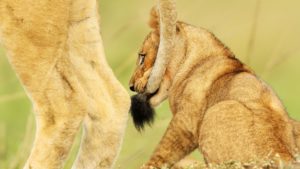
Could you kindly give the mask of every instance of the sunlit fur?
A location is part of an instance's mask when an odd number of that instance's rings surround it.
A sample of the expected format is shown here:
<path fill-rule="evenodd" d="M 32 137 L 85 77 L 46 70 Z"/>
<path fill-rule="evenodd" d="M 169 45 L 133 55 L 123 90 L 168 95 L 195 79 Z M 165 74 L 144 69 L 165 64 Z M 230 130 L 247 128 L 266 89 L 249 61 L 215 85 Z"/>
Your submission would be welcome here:
<path fill-rule="evenodd" d="M 99 28 L 98 5 L 96 0 L 0 0 L 0 35 L 7 52 L 8 58 L 34 105 L 37 124 L 36 138 L 30 155 L 24 169 L 58 169 L 62 168 L 72 146 L 74 139 L 82 124 L 84 125 L 84 132 L 78 157 L 73 166 L 74 169 L 106 169 L 111 168 L 119 152 L 126 125 L 130 101 L 128 94 L 116 78 L 106 61 Z"/>
<path fill-rule="evenodd" d="M 284 162 L 294 161 L 294 155 L 299 147 L 300 129 L 299 122 L 290 119 L 282 103 L 271 88 L 257 77 L 252 70 L 235 58 L 234 54 L 211 33 L 204 29 L 195 27 L 182 22 L 177 22 L 177 34 L 174 42 L 175 48 L 169 51 L 172 55 L 171 61 L 166 65 L 167 69 L 157 93 L 149 101 L 153 107 L 168 98 L 173 117 L 163 137 L 151 158 L 141 169 L 148 169 L 152 167 L 159 168 L 165 165 L 172 166 L 178 161 L 196 149 L 202 152 L 206 163 L 222 163 L 228 161 L 239 161 L 243 163 L 258 158 L 272 157 L 278 154 Z M 144 65 L 138 65 L 131 79 L 131 83 L 137 92 L 144 92 L 147 82 L 147 78 L 155 61 L 155 57 L 158 43 L 158 37 L 152 38 L 159 28 L 157 26 L 147 37 L 141 48 L 141 52 L 146 54 Z M 151 17 L 154 21 L 149 23 L 155 23 L 159 19 Z"/>
<path fill-rule="evenodd" d="M 160 85 L 162 81 L 162 78 L 166 70 L 166 66 L 163 66 L 167 64 L 168 64 L 172 56 L 172 54 L 168 52 L 173 49 L 174 45 L 172 42 L 173 42 L 176 35 L 176 28 L 177 16 L 176 5 L 175 0 L 158 0 L 157 3 L 158 1 L 157 7 L 152 9 L 151 15 L 154 17 L 159 18 L 153 22 L 150 21 L 150 25 L 154 26 L 158 24 L 159 24 L 159 29 L 155 29 L 160 35 L 160 41 L 159 48 L 157 52 L 158 57 L 157 57 L 156 61 L 153 66 L 153 69 L 149 78 L 148 81 L 146 89 L 147 93 L 152 93 L 156 92 Z M 159 22 L 159 20 L 161 21 L 163 22 Z"/>

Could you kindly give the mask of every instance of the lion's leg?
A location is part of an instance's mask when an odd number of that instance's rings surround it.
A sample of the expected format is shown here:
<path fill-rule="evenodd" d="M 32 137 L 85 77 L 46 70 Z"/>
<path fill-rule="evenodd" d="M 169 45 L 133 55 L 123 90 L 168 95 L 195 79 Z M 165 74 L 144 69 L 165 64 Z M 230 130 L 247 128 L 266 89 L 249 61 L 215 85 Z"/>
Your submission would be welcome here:
<path fill-rule="evenodd" d="M 70 24 L 69 41 L 68 41 L 70 52 L 72 56 L 72 61 L 77 67 L 77 75 L 84 86 L 90 99 L 89 110 L 84 122 L 84 133 L 79 153 L 76 161 L 73 166 L 74 169 L 106 169 L 111 168 L 119 152 L 126 126 L 130 102 L 130 98 L 127 92 L 116 78 L 106 61 L 101 37 L 99 33 L 100 31 L 98 15 L 98 6 L 95 0 L 74 0 L 72 4 L 71 20 Z"/>
<path fill-rule="evenodd" d="M 67 42 L 68 36 L 70 7 L 71 1 L 67 0 L 63 1 L 59 0 L 44 0 L 40 1 L 32 0 L 23 1 L 5 0 L 0 0 L 0 32 L 11 63 L 33 103 L 35 107 L 37 126 L 36 138 L 29 158 L 25 167 L 27 169 L 57 169 L 62 167 L 73 141 L 75 135 L 87 111 L 88 104 L 87 97 L 74 72 L 74 66 L 70 61 L 70 57 L 67 51 Z"/>
<path fill-rule="evenodd" d="M 295 141 L 297 148 L 297 152 L 295 153 L 299 153 L 300 151 L 300 122 L 293 119 L 290 119 L 290 123 L 292 124 L 293 128 L 293 133 Z"/>
<path fill-rule="evenodd" d="M 190 169 L 188 168 L 195 169 L 201 169 L 200 166 L 201 168 L 201 163 L 200 161 L 193 158 L 189 156 L 188 156 L 184 158 L 175 164 L 172 168 L 173 169 Z"/>
<path fill-rule="evenodd" d="M 39 169 L 43 168 L 48 169 L 57 169 L 62 167 L 67 156 L 79 127 L 88 109 L 87 97 L 81 87 L 76 78 L 72 76 L 72 72 L 69 67 L 66 67 L 66 63 L 68 66 L 68 60 L 60 59 L 57 63 L 50 76 L 46 88 L 39 93 L 29 90 L 35 103 L 36 109 L 37 132 L 34 144 L 29 158 L 24 168 L 27 169 Z"/>
<path fill-rule="evenodd" d="M 249 162 L 250 160 L 254 160 L 266 158 L 273 158 L 274 154 L 279 154 L 282 159 L 289 162 L 292 158 L 292 143 L 289 138 L 292 138 L 290 126 L 287 123 L 282 115 L 276 112 L 271 112 L 260 107 L 254 110 L 252 110 L 244 105 L 237 101 L 232 100 L 221 102 L 208 109 L 203 119 L 199 136 L 199 146 L 204 156 L 205 160 L 209 163 L 221 163 L 231 161 Z"/>
<path fill-rule="evenodd" d="M 198 145 L 196 137 L 190 129 L 192 124 L 188 122 L 192 121 L 191 120 L 188 114 L 189 113 L 179 112 L 172 119 L 168 128 L 166 132 L 148 163 L 141 168 L 145 169 L 149 169 L 152 167 L 161 168 L 164 166 L 170 167 L 197 148 Z"/>
<path fill-rule="evenodd" d="M 90 76 L 86 77 L 86 72 L 80 75 L 82 80 L 84 78 L 85 87 L 89 88 L 88 94 L 91 99 L 90 107 L 87 115 L 84 121 L 84 133 L 79 154 L 75 164 L 72 168 L 81 169 L 104 169 L 111 168 L 118 154 L 122 140 L 125 131 L 130 103 L 130 99 L 128 94 L 126 91 L 116 79 L 112 72 L 106 63 L 101 63 L 96 57 L 97 61 L 93 65 L 93 70 L 86 65 L 79 68 L 81 70 L 91 70 L 87 72 Z M 104 55 L 98 52 L 91 46 L 89 52 L 96 54 L 92 56 L 96 56 L 103 57 Z M 88 77 L 94 77 L 91 79 Z"/>
<path fill-rule="evenodd" d="M 87 143 L 95 138 L 104 140 L 111 139 L 112 143 L 108 150 L 112 151 L 109 158 L 115 158 L 125 125 L 130 100 L 128 95 L 114 76 L 105 59 L 101 38 L 99 32 L 96 0 L 86 1 L 69 0 L 63 1 L 59 0 L 25 1 L 0 0 L 0 32 L 8 52 L 10 61 L 34 104 L 36 109 L 37 131 L 34 146 L 25 168 L 38 169 L 52 169 L 61 168 L 72 144 L 75 135 L 82 121 L 87 114 L 105 119 L 105 120 L 86 123 L 88 135 L 82 145 L 87 148 L 94 144 Z M 100 149 L 89 149 L 91 154 L 99 154 Z M 121 119 L 107 124 L 113 117 Z M 107 148 L 104 143 L 100 143 L 102 150 Z M 82 156 L 88 153 L 83 147 L 82 152 Z M 100 161 L 98 157 L 88 161 Z M 107 110 L 101 110 L 103 104 Z M 99 122 L 104 123 L 99 126 Z M 102 158 L 107 157 L 103 154 Z"/>
<path fill-rule="evenodd" d="M 73 168 L 76 169 L 108 169 L 112 167 L 118 154 L 119 154 L 120 148 L 124 134 L 127 120 L 128 106 L 124 106 L 119 109 L 115 109 L 110 103 L 106 103 L 101 105 L 102 113 L 92 113 L 85 119 L 84 124 L 84 133 L 82 142 L 81 147 L 78 158 Z"/>

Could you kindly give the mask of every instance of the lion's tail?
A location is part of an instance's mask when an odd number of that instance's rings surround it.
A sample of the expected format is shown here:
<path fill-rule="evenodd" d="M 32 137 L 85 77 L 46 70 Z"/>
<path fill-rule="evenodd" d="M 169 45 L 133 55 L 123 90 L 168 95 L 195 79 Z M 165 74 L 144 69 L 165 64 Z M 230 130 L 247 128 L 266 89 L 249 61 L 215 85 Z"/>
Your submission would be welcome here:
<path fill-rule="evenodd" d="M 176 9 L 175 0 L 158 0 L 157 11 L 159 13 L 151 12 L 152 17 L 154 14 L 154 17 L 158 20 L 150 21 L 150 26 L 155 26 L 159 25 L 160 37 L 160 42 L 156 60 L 153 67 L 151 74 L 148 80 L 147 87 L 146 89 L 148 93 L 154 93 L 159 87 L 165 73 L 166 68 L 172 56 L 172 51 L 174 43 L 176 32 L 177 14 Z"/>
<path fill-rule="evenodd" d="M 130 112 L 133 118 L 133 121 L 137 130 L 140 131 L 141 131 L 144 129 L 145 125 L 146 124 L 150 125 L 150 127 L 154 120 L 155 112 L 153 108 L 151 106 L 149 102 L 149 100 L 147 96 L 142 94 L 138 94 L 131 97 L 131 105 Z"/>

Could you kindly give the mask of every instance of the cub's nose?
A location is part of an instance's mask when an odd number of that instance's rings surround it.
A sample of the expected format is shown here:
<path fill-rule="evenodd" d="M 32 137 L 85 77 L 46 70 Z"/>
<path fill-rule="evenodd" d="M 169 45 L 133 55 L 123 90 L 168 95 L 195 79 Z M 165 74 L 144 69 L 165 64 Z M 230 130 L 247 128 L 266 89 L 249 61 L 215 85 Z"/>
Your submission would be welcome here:
<path fill-rule="evenodd" d="M 130 87 L 129 85 L 130 90 L 134 92 L 135 91 L 134 87 L 135 86 L 131 84 Z"/>

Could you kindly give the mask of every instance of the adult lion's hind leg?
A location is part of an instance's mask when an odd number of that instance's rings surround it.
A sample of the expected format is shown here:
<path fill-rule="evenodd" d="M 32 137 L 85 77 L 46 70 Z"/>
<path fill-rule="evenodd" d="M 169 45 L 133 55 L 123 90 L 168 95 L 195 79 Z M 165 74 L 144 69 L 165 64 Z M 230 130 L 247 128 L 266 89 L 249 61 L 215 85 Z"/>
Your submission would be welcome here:
<path fill-rule="evenodd" d="M 85 121 L 86 134 L 82 144 L 82 148 L 77 163 L 78 168 L 110 168 L 118 153 L 126 123 L 130 100 L 127 93 L 116 79 L 106 62 L 98 25 L 96 0 L 84 1 L 76 7 L 77 11 L 71 6 L 78 4 L 78 0 L 44 0 L 40 1 L 32 0 L 25 1 L 11 0 L 0 0 L 0 26 L 4 44 L 7 49 L 11 63 L 32 100 L 36 111 L 37 128 L 35 141 L 29 158 L 24 169 L 55 169 L 62 168 L 76 134 L 83 120 Z M 87 167 L 83 165 L 92 164 Z"/>
<path fill-rule="evenodd" d="M 70 51 L 72 63 L 76 66 L 76 73 L 87 94 L 89 97 L 89 110 L 85 116 L 84 123 L 84 132 L 79 153 L 76 161 L 73 166 L 74 169 L 108 169 L 112 167 L 120 150 L 120 148 L 125 130 L 129 110 L 130 100 L 128 93 L 116 78 L 106 61 L 100 31 L 98 15 L 98 6 L 95 0 L 74 0 L 72 4 L 70 27 L 69 36 L 68 47 Z"/>
<path fill-rule="evenodd" d="M 64 73 L 58 71 L 54 73 L 58 79 L 55 78 L 51 79 L 49 86 L 57 86 L 45 91 L 45 93 L 37 97 L 38 101 L 36 109 L 36 114 L 37 128 L 35 141 L 32 150 L 31 154 L 24 168 L 25 169 L 39 169 L 43 168 L 48 169 L 57 169 L 62 167 L 72 145 L 76 134 L 87 110 L 84 108 L 86 103 L 83 103 L 85 99 L 80 90 L 76 84 L 72 83 L 72 80 Z M 56 90 L 59 94 L 54 94 L 51 90 Z"/>
<path fill-rule="evenodd" d="M 125 130 L 127 119 L 128 107 L 124 107 L 121 109 L 115 109 L 114 106 L 108 103 L 101 106 L 102 110 L 100 114 L 95 112 L 86 117 L 84 121 L 84 133 L 78 157 L 73 167 L 75 169 L 108 169 L 112 167 L 119 153 L 121 145 Z"/>
<path fill-rule="evenodd" d="M 70 62 L 66 46 L 68 36 L 69 14 L 71 1 L 67 0 L 63 1 L 59 0 L 44 0 L 40 1 L 32 0 L 23 1 L 15 0 L 0 0 L 0 29 L 4 46 L 7 50 L 10 62 L 18 76 L 31 99 L 34 105 L 37 125 L 36 138 L 30 155 L 24 168 L 27 169 L 57 169 L 62 167 L 71 147 L 76 133 L 87 111 L 87 97 L 82 89 L 74 72 L 74 68 Z"/>

